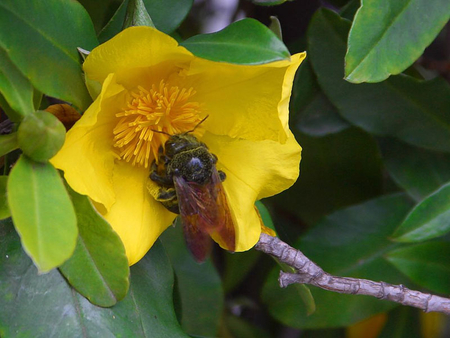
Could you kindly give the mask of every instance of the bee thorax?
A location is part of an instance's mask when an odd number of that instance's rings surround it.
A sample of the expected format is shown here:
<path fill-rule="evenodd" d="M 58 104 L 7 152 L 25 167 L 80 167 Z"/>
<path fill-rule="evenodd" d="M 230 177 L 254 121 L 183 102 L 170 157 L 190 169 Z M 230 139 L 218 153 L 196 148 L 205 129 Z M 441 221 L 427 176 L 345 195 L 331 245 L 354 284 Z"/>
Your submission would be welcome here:
<path fill-rule="evenodd" d="M 200 184 L 205 184 L 210 179 L 214 163 L 214 159 L 208 151 L 202 147 L 201 147 L 187 151 L 185 151 L 175 155 L 169 164 L 167 170 L 168 175 L 182 176 L 186 181 L 193 182 Z"/>

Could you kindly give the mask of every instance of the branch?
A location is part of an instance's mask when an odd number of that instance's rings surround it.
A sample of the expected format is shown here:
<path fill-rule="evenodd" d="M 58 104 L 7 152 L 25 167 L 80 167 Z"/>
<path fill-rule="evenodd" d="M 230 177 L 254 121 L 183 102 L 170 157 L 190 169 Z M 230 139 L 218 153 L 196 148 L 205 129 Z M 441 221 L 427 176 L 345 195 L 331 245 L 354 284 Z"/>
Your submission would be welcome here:
<path fill-rule="evenodd" d="M 276 258 L 280 261 L 296 269 L 297 273 L 290 273 L 280 272 L 279 281 L 281 287 L 286 287 L 292 283 L 309 284 L 329 291 L 347 294 L 363 295 L 367 295 L 382 299 L 393 301 L 408 306 L 416 307 L 428 312 L 440 312 L 450 315 L 450 299 L 422 292 L 411 290 L 401 285 L 394 285 L 383 282 L 376 282 L 368 280 L 355 278 L 333 276 L 326 272 L 308 258 L 300 251 L 293 248 L 276 237 L 262 233 L 260 238 L 255 248 Z"/>

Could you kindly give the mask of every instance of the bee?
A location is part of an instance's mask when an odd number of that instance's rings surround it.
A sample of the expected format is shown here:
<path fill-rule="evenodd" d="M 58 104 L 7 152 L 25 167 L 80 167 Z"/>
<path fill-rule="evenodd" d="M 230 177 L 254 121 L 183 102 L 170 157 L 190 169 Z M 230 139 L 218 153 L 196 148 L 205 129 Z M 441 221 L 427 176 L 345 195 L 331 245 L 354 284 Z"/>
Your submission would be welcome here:
<path fill-rule="evenodd" d="M 194 135 L 188 134 L 194 130 L 182 134 L 170 135 L 164 146 L 160 148 L 158 161 L 153 161 L 151 168 L 150 179 L 159 185 L 159 193 L 157 200 L 170 211 L 175 213 L 180 214 L 185 240 L 190 251 L 198 262 L 203 262 L 213 247 L 211 237 L 223 247 L 231 251 L 235 251 L 235 227 L 222 183 L 226 177 L 225 173 L 216 169 L 217 157 L 211 153 L 206 145 L 198 140 Z"/>

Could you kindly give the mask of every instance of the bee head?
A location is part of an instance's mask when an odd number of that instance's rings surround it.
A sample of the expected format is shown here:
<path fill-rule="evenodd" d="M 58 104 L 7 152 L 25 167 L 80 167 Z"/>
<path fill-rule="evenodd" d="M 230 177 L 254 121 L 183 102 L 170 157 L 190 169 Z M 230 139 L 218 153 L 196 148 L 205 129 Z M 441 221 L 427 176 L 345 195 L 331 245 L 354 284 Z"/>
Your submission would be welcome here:
<path fill-rule="evenodd" d="M 175 155 L 186 150 L 196 148 L 199 144 L 199 142 L 195 136 L 185 133 L 181 134 L 173 135 L 165 142 L 165 153 L 167 157 L 171 158 Z"/>

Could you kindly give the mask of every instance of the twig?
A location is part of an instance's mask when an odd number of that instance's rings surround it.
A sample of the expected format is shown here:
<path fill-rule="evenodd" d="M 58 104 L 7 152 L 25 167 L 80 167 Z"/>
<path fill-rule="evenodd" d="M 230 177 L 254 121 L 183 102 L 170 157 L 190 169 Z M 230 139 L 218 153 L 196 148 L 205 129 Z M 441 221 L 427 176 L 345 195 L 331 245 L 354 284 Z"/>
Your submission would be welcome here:
<path fill-rule="evenodd" d="M 290 273 L 280 272 L 279 281 L 281 287 L 286 287 L 291 284 L 295 283 L 310 284 L 329 291 L 347 294 L 362 295 L 367 295 L 396 302 L 405 305 L 419 308 L 427 312 L 440 312 L 450 315 L 450 299 L 418 291 L 411 290 L 401 285 L 394 285 L 383 282 L 376 282 L 368 280 L 355 278 L 333 276 L 326 272 L 316 264 L 306 257 L 302 252 L 291 247 L 286 243 L 275 237 L 262 233 L 258 242 L 255 247 L 258 250 L 273 256 L 282 262 L 296 269 L 297 273 Z"/>

